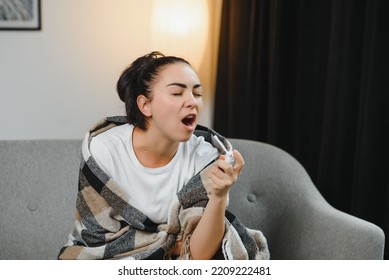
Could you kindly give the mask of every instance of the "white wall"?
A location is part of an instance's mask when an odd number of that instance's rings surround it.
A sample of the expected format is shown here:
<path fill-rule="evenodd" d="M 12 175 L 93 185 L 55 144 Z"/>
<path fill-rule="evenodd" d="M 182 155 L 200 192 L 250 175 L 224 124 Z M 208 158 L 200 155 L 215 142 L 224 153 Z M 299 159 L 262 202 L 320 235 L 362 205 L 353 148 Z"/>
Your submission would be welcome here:
<path fill-rule="evenodd" d="M 0 139 L 39 139 L 82 138 L 88 128 L 97 120 L 108 115 L 124 114 L 123 103 L 118 99 L 115 87 L 118 78 L 123 69 L 139 56 L 151 51 L 149 31 L 152 0 L 143 1 L 133 0 L 51 0 L 42 2 L 42 31 L 0 31 Z M 212 126 L 213 77 L 214 66 L 202 67 L 200 77 L 208 83 L 209 93 L 205 101 L 209 101 L 202 118 L 202 124 Z M 207 51 L 206 59 L 214 61 L 215 51 Z M 215 47 L 215 40 L 211 40 L 210 45 Z M 216 1 L 219 8 L 222 1 Z M 212 14 L 218 12 L 211 9 Z M 206 61 L 205 65 L 212 65 Z"/>

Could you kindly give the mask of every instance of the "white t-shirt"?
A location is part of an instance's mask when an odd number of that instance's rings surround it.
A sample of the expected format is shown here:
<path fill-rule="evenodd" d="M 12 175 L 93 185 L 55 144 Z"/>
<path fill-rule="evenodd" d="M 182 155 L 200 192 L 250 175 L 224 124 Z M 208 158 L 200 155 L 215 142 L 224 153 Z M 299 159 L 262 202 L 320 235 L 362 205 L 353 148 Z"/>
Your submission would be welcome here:
<path fill-rule="evenodd" d="M 129 203 L 141 211 L 155 223 L 161 223 L 166 222 L 169 208 L 175 197 L 177 192 L 197 173 L 218 156 L 217 149 L 204 140 L 202 136 L 198 137 L 194 135 L 186 142 L 180 143 L 178 150 L 173 158 L 167 165 L 157 168 L 148 168 L 143 166 L 136 157 L 132 144 L 132 137 L 134 126 L 129 124 L 125 124 L 110 129 L 92 138 L 90 145 L 90 151 L 92 155 L 101 168 L 125 190 L 130 199 Z"/>

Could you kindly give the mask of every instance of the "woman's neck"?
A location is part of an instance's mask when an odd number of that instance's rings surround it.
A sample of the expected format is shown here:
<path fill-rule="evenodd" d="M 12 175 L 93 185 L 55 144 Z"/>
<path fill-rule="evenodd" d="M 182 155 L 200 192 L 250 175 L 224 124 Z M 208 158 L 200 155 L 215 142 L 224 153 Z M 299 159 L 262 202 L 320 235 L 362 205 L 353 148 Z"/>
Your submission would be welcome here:
<path fill-rule="evenodd" d="M 148 168 L 156 168 L 164 166 L 168 164 L 173 158 L 177 151 L 179 146 L 179 142 L 175 142 L 164 139 L 160 137 L 156 137 L 151 131 L 145 130 L 135 127 L 133 131 L 132 141 L 133 149 L 137 158 L 142 165 Z"/>

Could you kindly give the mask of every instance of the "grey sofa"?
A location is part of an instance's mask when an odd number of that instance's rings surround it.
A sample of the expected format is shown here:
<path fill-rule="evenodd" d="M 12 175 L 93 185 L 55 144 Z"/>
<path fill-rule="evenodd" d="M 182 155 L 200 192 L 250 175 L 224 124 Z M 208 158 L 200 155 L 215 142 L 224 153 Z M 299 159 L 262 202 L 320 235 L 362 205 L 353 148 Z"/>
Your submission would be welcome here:
<path fill-rule="evenodd" d="M 339 211 L 330 206 L 320 194 L 301 165 L 287 153 L 273 146 L 263 143 L 245 140 L 231 139 L 232 144 L 243 154 L 246 164 L 244 171 L 231 192 L 229 207 L 247 227 L 261 229 L 267 238 L 272 259 L 382 259 L 385 239 L 383 231 L 376 225 Z M 73 216 L 77 186 L 78 170 L 81 140 L 20 140 L 18 141 L 0 141 L 0 259 L 55 259 L 61 247 L 65 242 L 73 226 Z"/>

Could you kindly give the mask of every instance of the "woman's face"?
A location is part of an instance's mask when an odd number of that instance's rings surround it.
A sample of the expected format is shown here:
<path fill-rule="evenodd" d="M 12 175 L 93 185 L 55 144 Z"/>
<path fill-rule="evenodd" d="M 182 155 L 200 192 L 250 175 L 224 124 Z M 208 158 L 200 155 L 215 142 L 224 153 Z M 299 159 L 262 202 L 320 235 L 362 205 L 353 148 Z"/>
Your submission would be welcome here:
<path fill-rule="evenodd" d="M 147 130 L 151 130 L 158 135 L 166 138 L 172 141 L 187 141 L 191 136 L 196 127 L 200 112 L 203 106 L 202 95 L 202 87 L 197 74 L 192 67 L 185 63 L 176 63 L 167 65 L 161 69 L 158 76 L 154 81 L 151 87 L 151 99 L 148 104 L 148 126 Z"/>

